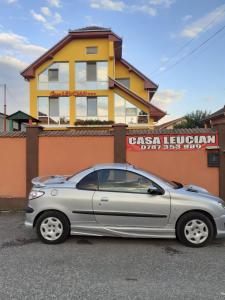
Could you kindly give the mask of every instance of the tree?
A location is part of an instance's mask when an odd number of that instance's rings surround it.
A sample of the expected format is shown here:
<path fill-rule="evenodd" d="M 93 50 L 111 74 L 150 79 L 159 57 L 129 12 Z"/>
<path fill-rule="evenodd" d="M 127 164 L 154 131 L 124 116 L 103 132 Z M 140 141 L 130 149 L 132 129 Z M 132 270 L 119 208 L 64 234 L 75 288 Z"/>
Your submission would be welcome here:
<path fill-rule="evenodd" d="M 184 119 L 181 123 L 174 126 L 175 129 L 182 128 L 204 128 L 204 121 L 210 114 L 210 112 L 199 110 L 197 110 L 185 115 L 185 121 Z"/>

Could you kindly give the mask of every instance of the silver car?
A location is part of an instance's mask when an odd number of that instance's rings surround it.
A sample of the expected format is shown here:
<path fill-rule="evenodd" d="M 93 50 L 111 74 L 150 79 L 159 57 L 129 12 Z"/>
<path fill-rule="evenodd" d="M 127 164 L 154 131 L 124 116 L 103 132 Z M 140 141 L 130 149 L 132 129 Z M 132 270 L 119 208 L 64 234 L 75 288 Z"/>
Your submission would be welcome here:
<path fill-rule="evenodd" d="M 32 180 L 33 186 L 29 196 L 29 202 L 26 211 L 25 226 L 37 229 L 37 234 L 42 242 L 50 244 L 62 243 L 70 235 L 104 236 L 146 238 L 176 238 L 187 246 L 198 247 L 203 246 L 212 241 L 214 237 L 225 237 L 225 202 L 221 199 L 208 193 L 205 189 L 193 185 L 185 186 L 176 182 L 171 182 L 128 164 L 104 164 L 94 166 L 71 176 L 58 176 L 38 177 Z"/>

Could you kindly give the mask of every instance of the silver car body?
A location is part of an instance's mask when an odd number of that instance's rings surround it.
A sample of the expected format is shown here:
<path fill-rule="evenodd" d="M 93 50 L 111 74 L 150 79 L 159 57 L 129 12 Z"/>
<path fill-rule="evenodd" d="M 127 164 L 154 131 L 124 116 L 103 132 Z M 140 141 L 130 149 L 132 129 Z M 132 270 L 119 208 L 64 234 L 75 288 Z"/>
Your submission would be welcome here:
<path fill-rule="evenodd" d="M 38 216 L 45 211 L 50 210 L 56 210 L 65 214 L 68 218 L 70 222 L 72 235 L 113 236 L 128 237 L 151 238 L 176 238 L 176 224 L 179 218 L 185 213 L 191 211 L 203 211 L 210 216 L 216 227 L 217 237 L 225 237 L 225 213 L 224 202 L 219 198 L 208 193 L 205 189 L 191 185 L 183 187 L 175 190 L 170 183 L 154 175 L 134 167 L 128 164 L 100 164 L 80 172 L 76 174 L 68 179 L 68 176 L 60 176 L 38 177 L 33 180 L 33 187 L 32 191 L 43 191 L 44 195 L 33 200 L 29 200 L 25 223 L 26 227 L 34 227 Z M 144 194 L 135 193 L 81 190 L 76 188 L 77 183 L 88 174 L 100 169 L 112 169 L 127 170 L 141 175 L 153 181 L 166 192 L 162 195 L 152 195 L 148 193 Z"/>

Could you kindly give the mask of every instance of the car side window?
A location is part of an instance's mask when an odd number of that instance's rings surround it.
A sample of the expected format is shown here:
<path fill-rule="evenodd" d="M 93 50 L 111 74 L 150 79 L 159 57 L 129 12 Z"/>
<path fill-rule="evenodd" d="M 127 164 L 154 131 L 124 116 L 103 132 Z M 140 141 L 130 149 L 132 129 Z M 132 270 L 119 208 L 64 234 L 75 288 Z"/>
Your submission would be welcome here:
<path fill-rule="evenodd" d="M 87 175 L 82 179 L 80 181 L 76 186 L 77 189 L 84 190 L 98 190 L 98 179 L 97 172 L 95 171 Z"/>
<path fill-rule="evenodd" d="M 149 179 L 136 173 L 124 170 L 110 169 L 106 169 L 102 170 L 99 170 L 98 172 L 99 190 L 102 191 L 122 192 L 137 193 L 147 193 L 148 191 L 149 186 L 154 185 L 152 181 Z"/>

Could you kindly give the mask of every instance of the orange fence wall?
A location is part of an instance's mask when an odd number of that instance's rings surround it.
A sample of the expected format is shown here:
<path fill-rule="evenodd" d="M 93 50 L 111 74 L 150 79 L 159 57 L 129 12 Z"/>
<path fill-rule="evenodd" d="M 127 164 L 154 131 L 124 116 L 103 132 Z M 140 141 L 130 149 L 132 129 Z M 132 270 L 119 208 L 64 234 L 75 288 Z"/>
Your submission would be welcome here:
<path fill-rule="evenodd" d="M 0 197 L 25 197 L 26 193 L 26 138 L 0 138 Z"/>
<path fill-rule="evenodd" d="M 72 174 L 78 171 L 96 164 L 101 163 L 109 163 L 113 162 L 114 156 L 114 138 L 111 136 L 92 136 L 64 137 L 39 137 L 39 175 L 64 174 Z"/>
<path fill-rule="evenodd" d="M 80 170 L 99 163 L 111 163 L 114 159 L 114 136 L 77 136 L 73 137 L 63 136 L 39 136 L 39 176 L 54 174 L 72 174 Z M 190 183 L 202 186 L 214 194 L 219 195 L 219 168 L 209 168 L 207 165 L 207 150 L 197 150 L 195 151 L 147 151 L 137 152 L 127 151 L 127 162 L 133 164 L 138 167 L 143 168 L 171 180 L 182 182 L 184 184 Z M 21 198 L 25 197 L 26 193 L 26 138 L 11 138 L 5 137 L 0 139 L 0 198 L 16 197 Z"/>
<path fill-rule="evenodd" d="M 192 151 L 145 151 L 139 152 L 127 151 L 127 161 L 132 164 L 161 176 L 167 179 L 177 181 L 183 184 L 193 184 L 198 185 L 204 187 L 212 193 L 219 196 L 219 168 L 211 168 L 207 166 L 207 150 L 194 150 Z"/>

